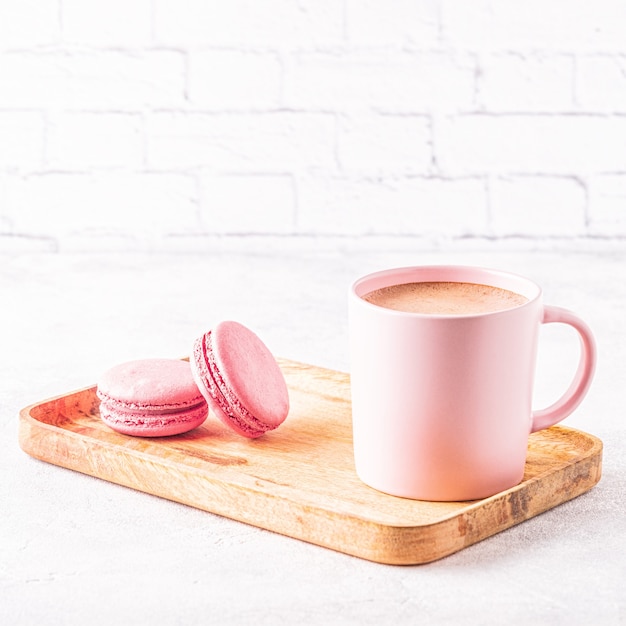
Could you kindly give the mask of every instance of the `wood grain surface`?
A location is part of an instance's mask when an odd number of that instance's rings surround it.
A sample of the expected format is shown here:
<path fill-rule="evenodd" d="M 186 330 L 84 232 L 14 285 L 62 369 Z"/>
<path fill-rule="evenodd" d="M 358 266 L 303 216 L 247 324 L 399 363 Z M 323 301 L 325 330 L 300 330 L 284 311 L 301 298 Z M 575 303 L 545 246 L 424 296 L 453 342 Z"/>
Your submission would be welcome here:
<path fill-rule="evenodd" d="M 19 442 L 25 452 L 38 459 L 352 555 L 377 562 L 391 564 L 419 564 L 442 558 L 586 492 L 601 479 L 602 442 L 598 438 L 574 429 L 557 426 L 531 435 L 524 479 L 518 486 L 480 501 L 446 503 L 417 501 L 386 495 L 369 488 L 358 479 L 353 465 L 349 375 L 279 358 L 289 388 L 291 407 L 289 417 L 280 428 L 252 441 L 231 432 L 212 416 L 200 427 L 183 435 L 154 439 L 124 436 L 108 428 L 101 420 L 94 386 L 28 406 L 20 412 Z"/>

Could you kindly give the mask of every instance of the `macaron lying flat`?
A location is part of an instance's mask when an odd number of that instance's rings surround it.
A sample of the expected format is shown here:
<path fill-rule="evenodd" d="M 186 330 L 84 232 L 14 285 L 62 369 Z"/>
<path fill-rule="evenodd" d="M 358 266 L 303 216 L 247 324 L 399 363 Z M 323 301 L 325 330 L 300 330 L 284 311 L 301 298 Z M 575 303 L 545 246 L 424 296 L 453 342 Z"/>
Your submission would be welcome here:
<path fill-rule="evenodd" d="M 232 321 L 224 321 L 195 341 L 191 363 L 191 368 L 196 384 L 218 418 L 237 433 L 249 438 L 256 438 L 277 427 L 286 419 L 289 409 L 289 397 L 285 379 L 273 355 L 258 336 L 240 323 Z"/>
<path fill-rule="evenodd" d="M 202 424 L 208 415 L 207 403 L 195 384 L 188 362 L 172 359 L 143 359 L 120 364 L 105 372 L 98 384 L 96 393 L 100 401 L 100 417 L 108 426 L 117 431 L 131 436 L 153 437 L 168 436 L 184 433 Z"/>

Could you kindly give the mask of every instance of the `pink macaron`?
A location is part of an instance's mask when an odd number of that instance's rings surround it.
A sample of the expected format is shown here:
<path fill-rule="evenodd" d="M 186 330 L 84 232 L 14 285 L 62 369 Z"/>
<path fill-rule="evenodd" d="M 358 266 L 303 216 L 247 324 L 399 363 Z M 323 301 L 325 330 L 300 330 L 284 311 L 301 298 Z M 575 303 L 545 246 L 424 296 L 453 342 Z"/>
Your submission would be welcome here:
<path fill-rule="evenodd" d="M 208 414 L 207 403 L 195 384 L 189 362 L 173 359 L 143 359 L 120 364 L 110 369 L 102 375 L 97 387 L 97 395 L 100 400 L 100 417 L 108 426 L 117 431 L 131 436 L 156 437 L 176 435 L 192 430 L 204 422 Z"/>
<path fill-rule="evenodd" d="M 249 438 L 255 438 L 278 427 L 286 419 L 289 409 L 289 398 L 287 386 L 282 372 L 270 351 L 256 334 L 238 322 L 224 321 L 195 341 L 190 363 L 193 376 L 199 389 L 218 418 L 237 433 Z"/>

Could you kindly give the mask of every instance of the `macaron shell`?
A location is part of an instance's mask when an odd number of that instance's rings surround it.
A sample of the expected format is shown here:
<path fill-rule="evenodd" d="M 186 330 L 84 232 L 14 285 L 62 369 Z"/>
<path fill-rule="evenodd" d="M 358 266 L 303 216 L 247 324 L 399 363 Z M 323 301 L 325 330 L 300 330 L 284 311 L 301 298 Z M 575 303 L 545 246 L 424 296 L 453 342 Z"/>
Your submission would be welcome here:
<path fill-rule="evenodd" d="M 196 340 L 191 364 L 192 373 L 198 387 L 202 391 L 209 406 L 215 415 L 223 424 L 244 437 L 255 438 L 264 434 L 269 429 L 252 418 L 246 411 L 244 416 L 240 406 L 235 407 L 236 399 L 229 393 L 228 399 L 219 387 L 224 385 L 218 374 L 218 381 L 214 376 L 214 366 L 211 348 L 211 331 Z"/>
<path fill-rule="evenodd" d="M 245 409 L 268 430 L 278 427 L 285 419 L 289 410 L 289 394 L 284 377 L 274 357 L 267 347 L 255 333 L 238 322 L 225 321 L 218 324 L 212 332 L 212 353 L 216 369 L 228 389 L 238 400 Z"/>
<path fill-rule="evenodd" d="M 161 359 L 157 358 L 131 361 L 114 366 L 104 373 L 98 383 L 98 396 L 117 404 L 122 408 L 127 407 L 146 408 L 162 410 L 177 409 L 194 405 L 203 401 L 203 397 L 194 382 L 188 362 L 174 359 Z"/>
<path fill-rule="evenodd" d="M 225 321 L 195 340 L 191 362 L 192 372 L 198 387 L 217 417 L 238 434 L 251 438 L 258 437 L 280 425 L 286 419 L 289 409 L 289 399 L 288 390 L 281 370 L 270 351 L 256 334 L 237 322 Z"/>

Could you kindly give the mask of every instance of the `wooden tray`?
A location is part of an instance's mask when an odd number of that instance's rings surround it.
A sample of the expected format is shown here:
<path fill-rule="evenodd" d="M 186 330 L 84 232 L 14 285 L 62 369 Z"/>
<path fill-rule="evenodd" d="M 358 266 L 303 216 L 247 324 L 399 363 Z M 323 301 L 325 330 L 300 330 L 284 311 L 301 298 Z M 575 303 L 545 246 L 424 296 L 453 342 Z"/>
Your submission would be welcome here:
<path fill-rule="evenodd" d="M 254 441 L 235 436 L 211 416 L 201 427 L 187 434 L 158 439 L 136 438 L 120 435 L 102 424 L 94 386 L 26 407 L 20 413 L 19 441 L 22 449 L 32 457 L 365 559 L 388 564 L 420 564 L 444 557 L 586 492 L 601 479 L 602 442 L 595 437 L 570 428 L 554 427 L 531 435 L 525 475 L 522 484 L 490 498 L 468 502 L 441 503 L 410 500 L 382 494 L 361 483 L 354 470 L 352 450 L 349 375 L 292 361 L 279 360 L 290 391 L 291 408 L 289 418 L 280 428 Z"/>

